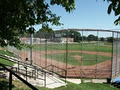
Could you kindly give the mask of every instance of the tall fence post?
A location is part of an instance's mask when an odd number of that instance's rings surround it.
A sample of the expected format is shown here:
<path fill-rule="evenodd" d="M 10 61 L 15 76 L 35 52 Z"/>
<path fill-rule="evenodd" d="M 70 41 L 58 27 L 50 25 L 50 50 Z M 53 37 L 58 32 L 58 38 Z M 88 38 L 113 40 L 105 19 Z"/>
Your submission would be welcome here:
<path fill-rule="evenodd" d="M 117 65 L 118 57 L 117 59 L 118 53 L 118 34 L 117 32 L 116 44 L 116 63 L 115 67 L 116 65 L 115 70 L 115 77 L 117 75 L 117 71 L 118 69 Z"/>
<path fill-rule="evenodd" d="M 112 44 L 112 51 L 111 64 L 111 80 L 113 75 L 113 71 L 112 68 L 113 70 L 113 66 L 114 60 L 113 59 L 114 53 L 113 55 L 114 45 L 114 32 L 112 32 L 113 41 Z"/>
<path fill-rule="evenodd" d="M 48 45 L 47 41 L 48 43 L 47 38 L 48 40 L 47 35 L 49 33 L 45 33 L 45 39 L 46 37 L 45 44 L 45 68 L 47 68 L 47 49 L 48 48 L 47 45 L 48 47 L 47 43 Z"/>
<path fill-rule="evenodd" d="M 30 58 L 31 62 L 30 60 L 31 66 L 33 62 L 32 58 L 33 54 L 33 33 L 31 33 L 31 37 L 30 46 Z"/>
<path fill-rule="evenodd" d="M 95 78 L 97 78 L 98 64 L 97 66 L 98 62 L 98 57 L 99 45 L 99 31 L 97 31 L 97 48 L 96 52 L 97 50 L 96 57 L 96 73 Z"/>
<path fill-rule="evenodd" d="M 68 57 L 68 31 L 66 31 L 66 39 L 67 37 L 66 42 L 66 67 L 65 78 L 65 82 L 66 84 L 67 74 L 67 69 Z"/>
<path fill-rule="evenodd" d="M 81 44 L 81 57 L 83 57 L 83 40 L 84 42 L 83 37 L 83 31 L 82 29 L 82 33 Z M 83 58 L 81 58 L 81 66 L 80 67 L 82 72 L 82 66 Z M 82 79 L 82 73 L 81 75 L 81 81 Z"/>

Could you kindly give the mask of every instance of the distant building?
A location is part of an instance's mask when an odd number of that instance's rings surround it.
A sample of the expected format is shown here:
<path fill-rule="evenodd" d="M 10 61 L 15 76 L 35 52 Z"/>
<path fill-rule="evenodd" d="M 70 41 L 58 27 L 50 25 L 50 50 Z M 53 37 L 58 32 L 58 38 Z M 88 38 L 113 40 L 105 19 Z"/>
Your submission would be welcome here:
<path fill-rule="evenodd" d="M 48 39 L 42 38 L 33 38 L 33 44 L 35 44 L 46 43 L 46 41 L 49 43 L 64 43 L 68 42 L 69 43 L 73 43 L 74 42 L 74 38 L 69 38 L 59 37 L 55 37 L 53 38 Z M 20 37 L 21 42 L 26 44 L 30 44 L 31 40 L 31 38 L 22 37 L 21 39 Z M 68 40 L 68 41 L 67 42 L 67 40 Z"/>
<path fill-rule="evenodd" d="M 65 43 L 66 42 L 70 43 L 74 42 L 74 38 L 61 38 L 61 43 Z M 68 40 L 68 41 L 67 42 L 67 40 Z"/>

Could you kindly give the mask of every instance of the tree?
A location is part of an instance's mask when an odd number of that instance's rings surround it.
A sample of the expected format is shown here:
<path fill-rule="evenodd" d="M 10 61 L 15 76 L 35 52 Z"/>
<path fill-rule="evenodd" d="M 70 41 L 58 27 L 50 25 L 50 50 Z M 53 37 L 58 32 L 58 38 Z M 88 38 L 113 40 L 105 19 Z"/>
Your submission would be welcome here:
<path fill-rule="evenodd" d="M 113 37 L 108 37 L 107 40 L 108 42 L 112 43 L 113 41 Z"/>
<path fill-rule="evenodd" d="M 109 10 L 107 11 L 109 15 L 112 11 L 113 10 L 114 11 L 114 15 L 119 17 L 117 18 L 119 19 L 115 20 L 114 24 L 115 22 L 115 26 L 116 25 L 120 24 L 120 0 L 108 0 L 106 1 L 110 2 L 108 9 Z M 105 1 L 106 0 L 104 0 L 104 1 Z"/>
<path fill-rule="evenodd" d="M 40 29 L 39 30 L 37 33 L 42 32 L 47 32 L 45 33 L 49 32 L 47 33 L 54 32 L 52 29 L 53 28 L 51 28 L 47 25 L 45 26 L 44 26 Z"/>
<path fill-rule="evenodd" d="M 68 33 L 68 37 L 73 38 L 74 38 L 74 42 L 79 42 L 81 37 L 81 34 L 78 32 L 74 30 L 70 30 Z"/>
<path fill-rule="evenodd" d="M 88 36 L 88 41 L 97 41 L 97 39 L 98 37 L 91 34 Z"/>
<path fill-rule="evenodd" d="M 104 41 L 106 40 L 102 37 L 101 36 L 100 41 Z"/>
<path fill-rule="evenodd" d="M 47 23 L 51 23 L 53 25 L 61 25 L 60 21 L 59 23 L 60 17 L 53 13 L 52 12 L 49 8 L 50 8 L 50 5 L 58 5 L 63 7 L 64 9 L 65 7 L 66 12 L 70 12 L 75 9 L 75 4 L 74 0 L 52 0 L 48 1 L 44 0 L 0 0 L 0 8 L 1 6 L 0 13 L 0 44 L 1 46 L 5 46 L 9 44 L 10 45 L 17 47 L 18 47 L 20 43 L 19 36 L 18 34 L 22 34 L 28 30 L 25 28 L 38 24 L 42 24 L 43 26 L 49 24 Z"/>
<path fill-rule="evenodd" d="M 83 41 L 87 41 L 87 37 L 86 36 L 82 36 L 81 38 L 81 42 L 83 38 Z"/>
<path fill-rule="evenodd" d="M 51 29 L 53 28 L 51 28 L 47 25 L 45 26 L 43 26 L 40 30 L 39 28 L 39 32 L 38 30 L 34 35 L 34 37 L 45 38 L 52 38 L 52 37 L 54 33 L 55 32 Z"/>

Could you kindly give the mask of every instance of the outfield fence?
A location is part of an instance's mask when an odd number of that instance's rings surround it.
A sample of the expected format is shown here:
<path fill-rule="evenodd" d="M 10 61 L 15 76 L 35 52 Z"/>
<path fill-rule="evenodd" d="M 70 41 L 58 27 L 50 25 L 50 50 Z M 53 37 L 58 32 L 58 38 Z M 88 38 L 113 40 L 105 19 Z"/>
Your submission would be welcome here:
<path fill-rule="evenodd" d="M 13 47 L 8 46 L 8 50 L 12 51 L 14 53 L 24 61 L 28 61 L 32 64 L 36 64 L 40 66 L 45 69 L 46 69 L 53 73 L 53 75 L 56 74 L 60 75 L 62 77 L 81 78 L 108 78 L 112 77 L 112 78 L 120 74 L 120 32 L 116 31 L 104 30 L 97 29 L 99 30 L 93 29 L 66 29 L 62 30 L 57 30 L 53 32 L 42 32 L 36 33 L 33 35 L 27 35 L 23 37 L 21 37 L 21 41 L 23 44 L 23 48 L 22 50 L 18 50 Z"/>

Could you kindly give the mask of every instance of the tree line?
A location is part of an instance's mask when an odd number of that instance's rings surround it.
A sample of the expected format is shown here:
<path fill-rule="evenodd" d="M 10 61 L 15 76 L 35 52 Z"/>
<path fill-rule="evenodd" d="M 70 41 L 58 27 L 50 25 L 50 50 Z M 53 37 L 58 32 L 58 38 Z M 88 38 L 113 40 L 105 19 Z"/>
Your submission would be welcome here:
<path fill-rule="evenodd" d="M 82 36 L 80 32 L 73 30 L 67 30 L 69 31 L 64 30 L 54 31 L 50 28 L 46 27 L 48 28 L 42 28 L 38 31 L 35 33 L 34 32 L 34 37 L 38 38 L 36 37 L 43 38 L 63 38 L 61 37 L 66 38 L 66 37 L 70 38 L 74 38 L 74 42 L 89 41 L 87 42 L 94 41 L 106 41 L 112 43 L 113 41 L 113 37 L 99 37 L 92 34 L 91 34 L 87 36 Z"/>

